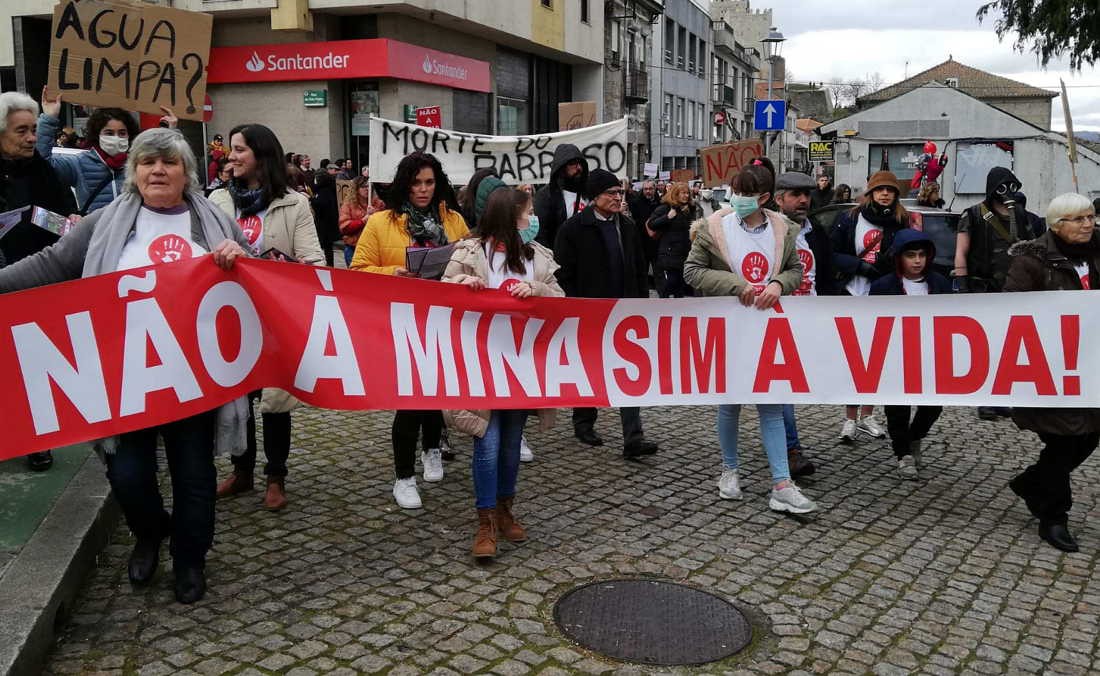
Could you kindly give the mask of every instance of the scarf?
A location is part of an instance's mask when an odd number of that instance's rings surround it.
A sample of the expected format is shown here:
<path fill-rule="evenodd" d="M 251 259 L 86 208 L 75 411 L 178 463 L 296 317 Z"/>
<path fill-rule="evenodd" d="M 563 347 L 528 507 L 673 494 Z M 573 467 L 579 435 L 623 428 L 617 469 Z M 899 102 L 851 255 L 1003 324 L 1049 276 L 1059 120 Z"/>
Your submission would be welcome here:
<path fill-rule="evenodd" d="M 410 236 L 418 246 L 438 247 L 448 244 L 448 239 L 436 211 L 430 208 L 424 209 L 419 209 L 406 201 L 399 212 L 407 216 L 406 228 Z"/>
<path fill-rule="evenodd" d="M 243 188 L 237 180 L 232 180 L 227 184 L 227 188 L 233 200 L 235 206 L 240 212 L 240 216 L 247 216 L 256 214 L 265 209 L 266 209 L 270 200 L 265 194 L 263 187 L 252 189 Z"/>
<path fill-rule="evenodd" d="M 898 227 L 898 223 L 896 215 L 898 206 L 896 201 L 889 206 L 885 207 L 869 199 L 865 205 L 861 208 L 861 213 L 865 219 L 875 225 L 885 228 L 894 228 Z"/>
<path fill-rule="evenodd" d="M 82 275 L 86 277 L 115 272 L 124 246 L 135 224 L 142 205 L 141 196 L 128 192 L 99 211 L 95 228 L 88 244 Z M 223 211 L 197 193 L 184 195 L 191 213 L 193 237 L 201 234 L 202 243 L 208 251 L 225 239 L 238 240 L 234 232 L 236 226 Z M 248 410 L 247 396 L 218 407 L 215 437 L 215 452 L 219 454 L 227 452 L 238 455 L 245 451 Z M 97 441 L 96 447 L 109 455 L 117 450 L 118 436 Z"/>
<path fill-rule="evenodd" d="M 1059 252 L 1067 258 L 1078 263 L 1089 261 L 1091 264 L 1091 259 L 1100 253 L 1100 241 L 1095 234 L 1088 242 L 1080 243 L 1073 243 L 1066 241 L 1055 233 L 1053 239 L 1056 247 Z"/>
<path fill-rule="evenodd" d="M 122 153 L 112 156 L 107 155 L 98 145 L 92 147 L 95 152 L 108 168 L 115 172 L 123 169 L 128 158 L 128 153 Z"/>

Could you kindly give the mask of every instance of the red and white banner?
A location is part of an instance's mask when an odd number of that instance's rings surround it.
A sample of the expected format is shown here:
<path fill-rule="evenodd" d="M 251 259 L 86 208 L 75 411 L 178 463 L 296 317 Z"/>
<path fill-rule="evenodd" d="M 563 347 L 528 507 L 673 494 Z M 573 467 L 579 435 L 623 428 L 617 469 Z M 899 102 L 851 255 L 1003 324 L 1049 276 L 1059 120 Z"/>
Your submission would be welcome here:
<path fill-rule="evenodd" d="M 205 257 L 0 296 L 0 409 L 5 413 L 0 459 L 143 428 L 208 410 L 262 386 L 282 387 L 312 405 L 336 409 L 514 408 L 742 403 L 920 404 L 1100 407 L 1100 351 L 1080 348 L 1100 341 L 1099 293 L 1063 292 L 969 296 L 786 298 L 778 311 L 744 308 L 733 298 L 646 300 L 515 299 L 500 291 L 473 291 L 463 286 L 256 260 L 242 261 L 227 274 Z"/>
<path fill-rule="evenodd" d="M 211 48 L 207 79 L 209 84 L 372 78 L 395 78 L 481 92 L 492 92 L 490 63 L 389 39 L 370 39 L 258 45 Z"/>

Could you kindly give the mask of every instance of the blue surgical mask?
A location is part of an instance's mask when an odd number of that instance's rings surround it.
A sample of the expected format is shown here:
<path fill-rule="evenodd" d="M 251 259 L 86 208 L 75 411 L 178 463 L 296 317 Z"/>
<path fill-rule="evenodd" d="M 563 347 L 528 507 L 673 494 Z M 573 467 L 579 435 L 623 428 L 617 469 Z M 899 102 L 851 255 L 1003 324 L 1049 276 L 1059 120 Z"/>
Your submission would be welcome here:
<path fill-rule="evenodd" d="M 535 215 L 528 216 L 528 224 L 527 228 L 519 230 L 520 238 L 525 245 L 536 239 L 539 230 L 539 218 Z"/>
<path fill-rule="evenodd" d="M 730 198 L 730 205 L 739 218 L 743 219 L 759 210 L 758 198 L 755 196 L 742 196 L 734 194 Z"/>

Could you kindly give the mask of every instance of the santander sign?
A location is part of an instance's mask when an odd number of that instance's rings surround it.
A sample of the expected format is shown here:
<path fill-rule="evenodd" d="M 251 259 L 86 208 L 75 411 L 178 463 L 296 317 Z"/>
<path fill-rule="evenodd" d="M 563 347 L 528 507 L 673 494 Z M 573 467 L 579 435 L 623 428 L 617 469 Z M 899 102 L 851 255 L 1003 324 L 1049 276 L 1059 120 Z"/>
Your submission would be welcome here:
<path fill-rule="evenodd" d="M 210 84 L 365 78 L 388 78 L 410 80 L 483 92 L 492 91 L 489 63 L 388 39 L 357 40 L 212 48 L 207 80 Z"/>

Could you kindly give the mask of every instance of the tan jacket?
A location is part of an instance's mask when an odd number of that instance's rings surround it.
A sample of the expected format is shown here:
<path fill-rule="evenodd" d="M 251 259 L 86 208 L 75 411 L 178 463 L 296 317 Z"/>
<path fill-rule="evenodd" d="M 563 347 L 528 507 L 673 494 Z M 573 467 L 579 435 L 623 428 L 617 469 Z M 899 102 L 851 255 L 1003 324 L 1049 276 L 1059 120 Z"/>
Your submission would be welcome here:
<path fill-rule="evenodd" d="M 442 278 L 443 282 L 462 283 L 473 276 L 488 283 L 488 262 L 481 238 L 467 238 L 456 243 L 453 253 Z M 533 271 L 531 286 L 536 296 L 551 297 L 564 297 L 564 292 L 559 285 L 555 273 L 559 267 L 554 260 L 552 251 L 533 241 L 531 245 L 534 250 Z M 489 409 L 445 410 L 443 416 L 448 427 L 467 435 L 480 438 L 486 431 L 491 413 Z M 548 431 L 553 427 L 556 419 L 556 409 L 538 409 L 539 431 Z"/>
<path fill-rule="evenodd" d="M 307 197 L 297 192 L 291 191 L 282 197 L 272 200 L 263 219 L 263 250 L 274 248 L 297 259 L 303 263 L 319 266 L 324 265 L 325 260 L 317 235 L 312 212 Z M 300 406 L 300 402 L 290 394 L 278 388 L 264 388 L 261 400 L 261 413 L 271 413 L 288 412 Z M 236 220 L 236 209 L 228 189 L 219 189 L 211 193 L 209 199 L 232 218 Z"/>
<path fill-rule="evenodd" d="M 297 192 L 291 191 L 282 197 L 272 200 L 263 219 L 263 250 L 275 248 L 305 263 L 315 265 L 323 265 L 325 261 L 324 255 L 318 239 L 312 211 L 307 197 Z M 228 189 L 219 189 L 210 194 L 209 199 L 232 218 L 236 219 L 236 209 Z"/>
<path fill-rule="evenodd" d="M 707 218 L 696 221 L 693 225 L 694 241 L 684 266 L 684 280 L 701 294 L 707 296 L 738 296 L 749 283 L 732 268 L 725 234 L 722 227 L 722 220 L 732 209 L 726 208 L 712 214 Z M 799 230 L 798 226 L 781 214 L 768 210 L 763 210 L 775 232 L 776 250 L 773 259 L 779 263 L 766 283 L 774 281 L 781 285 L 783 295 L 791 294 L 802 282 L 802 266 L 797 252 L 796 241 Z"/>

